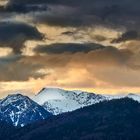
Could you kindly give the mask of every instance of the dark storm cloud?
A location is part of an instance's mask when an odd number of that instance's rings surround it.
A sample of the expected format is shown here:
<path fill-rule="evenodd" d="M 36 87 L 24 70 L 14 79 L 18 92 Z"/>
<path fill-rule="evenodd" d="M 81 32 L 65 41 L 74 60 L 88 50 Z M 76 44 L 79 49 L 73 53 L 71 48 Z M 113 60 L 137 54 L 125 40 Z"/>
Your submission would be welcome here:
<path fill-rule="evenodd" d="M 0 60 L 5 62 L 1 63 L 0 72 L 0 81 L 26 81 L 32 78 L 36 79 L 37 78 L 46 78 L 44 82 L 51 83 L 51 85 L 54 81 L 58 87 L 62 84 L 61 83 L 57 83 L 57 79 L 64 80 L 65 83 L 65 85 L 70 86 L 74 85 L 79 87 L 86 86 L 88 87 L 89 85 L 92 87 L 96 86 L 96 80 L 102 81 L 102 82 L 106 83 L 106 82 L 116 86 L 139 86 L 140 81 L 139 74 L 139 70 L 132 70 L 132 68 L 130 68 L 128 64 L 130 64 L 130 66 L 135 65 L 130 61 L 133 55 L 134 54 L 127 50 L 120 50 L 116 48 L 112 47 L 105 47 L 105 48 L 92 51 L 88 51 L 90 52 L 86 53 L 83 51 L 75 53 L 52 53 L 45 55 L 24 56 L 20 57 L 18 56 L 15 58 L 11 59 L 11 61 L 7 61 L 10 57 L 4 60 Z M 82 77 L 77 76 L 79 72 L 79 70 L 84 70 L 88 73 L 82 75 L 82 73 L 81 72 Z M 41 69 L 41 70 L 44 69 L 47 74 L 37 72 Z M 45 68 L 53 69 L 53 72 L 48 71 Z M 65 80 L 67 80 L 68 78 L 68 84 Z M 73 70 L 71 75 L 71 69 Z M 74 77 L 74 79 L 72 78 L 70 77 Z M 64 68 L 65 65 L 65 70 Z"/>
<path fill-rule="evenodd" d="M 32 5 L 26 4 L 15 4 L 17 3 L 10 5 L 12 4 L 10 4 L 5 7 L 1 8 L 1 11 L 13 12 L 24 13 L 33 12 L 34 10 L 34 12 L 38 11 L 42 12 L 40 11 L 46 11 L 47 10 L 47 6 L 45 5 L 34 5 L 30 4 Z"/>
<path fill-rule="evenodd" d="M 27 13 L 32 11 L 36 12 L 37 11 L 46 11 L 47 9 L 47 5 L 44 3 L 42 3 L 43 1 L 36 2 L 38 1 L 34 0 L 36 1 L 30 0 L 23 0 L 25 1 L 19 0 L 9 0 L 7 4 L 3 6 L 0 6 L 0 11 L 3 12 L 12 12 L 23 13 Z"/>
<path fill-rule="evenodd" d="M 112 43 L 119 43 L 130 40 L 136 40 L 140 38 L 139 33 L 136 31 L 128 31 L 124 33 L 118 38 L 113 40 Z"/>
<path fill-rule="evenodd" d="M 132 69 L 129 65 L 130 63 L 130 66 L 135 65 L 131 60 L 133 53 L 132 54 L 129 50 L 123 49 L 125 50 L 120 50 L 116 48 L 110 47 L 106 47 L 103 49 L 99 49 L 95 51 L 91 51 L 87 53 L 80 52 L 78 53 L 67 53 L 55 54 L 39 55 L 39 57 L 35 57 L 35 56 L 29 58 L 25 58 L 28 60 L 24 60 L 28 63 L 40 63 L 43 65 L 45 64 L 47 69 L 48 68 L 53 69 L 53 72 L 48 75 L 44 81 L 52 84 L 53 82 L 58 86 L 66 85 L 69 86 L 75 86 L 82 87 L 89 86 L 93 87 L 96 86 L 96 81 L 103 82 L 104 83 L 108 83 L 109 85 L 121 87 L 119 86 L 128 86 L 132 87 L 139 86 L 140 77 L 139 74 L 139 70 L 137 69 Z M 60 80 L 65 82 L 63 84 L 58 82 L 56 82 Z M 86 70 L 86 74 L 82 73 L 84 69 L 85 72 Z M 79 74 L 83 76 L 80 77 L 78 76 Z M 97 82 L 97 86 L 99 83 Z M 80 72 L 82 69 L 81 74 Z M 100 86 L 104 85 L 101 84 Z M 65 65 L 65 70 L 64 68 Z"/>
<path fill-rule="evenodd" d="M 64 1 L 52 2 L 49 3 L 52 4 L 51 8 L 46 12 L 36 15 L 36 21 L 49 24 L 50 25 L 69 26 L 83 26 L 100 25 L 116 27 L 120 27 L 122 25 L 132 29 L 138 26 L 140 22 L 139 21 L 139 16 L 140 10 L 138 5 L 140 5 L 140 2 L 136 0 L 129 2 L 124 0 L 120 1 L 121 0 L 116 1 L 110 0 L 106 1 L 96 0 L 91 0 L 85 1 L 87 0 L 79 1 L 71 1 L 73 0 L 65 2 Z M 63 6 L 63 10 L 60 6 L 59 5 Z"/>
<path fill-rule="evenodd" d="M 23 23 L 18 23 L 14 22 L 16 23 L 10 22 L 0 22 L 0 47 L 10 47 L 12 48 L 14 53 L 20 53 L 22 48 L 24 47 L 24 43 L 28 40 L 41 40 L 43 39 L 43 35 L 36 29 L 37 28 L 30 25 Z"/>
<path fill-rule="evenodd" d="M 7 81 L 25 81 L 29 80 L 30 76 L 31 77 L 36 79 L 37 78 L 45 77 L 43 76 L 45 75 L 37 72 L 40 68 L 43 68 L 43 66 L 39 64 L 31 63 L 32 62 L 28 63 L 27 63 L 22 60 L 26 58 L 25 56 L 17 55 L 10 55 L 12 56 L 3 57 L 5 58 L 0 58 L 0 81 L 6 82 Z"/>
<path fill-rule="evenodd" d="M 80 53 L 78 52 L 88 53 L 88 52 L 96 50 L 105 48 L 104 46 L 97 44 L 92 43 L 86 44 L 66 43 L 61 43 L 63 44 L 59 43 L 61 44 L 57 43 L 59 44 L 44 45 L 36 47 L 34 50 L 36 53 L 43 53 L 54 54 L 69 53 Z"/>
<path fill-rule="evenodd" d="M 134 5 L 136 5 L 140 3 L 139 0 L 135 0 L 132 2 L 133 1 L 128 0 L 130 1 L 126 0 L 120 0 L 116 1 L 112 0 L 75 0 L 77 1 L 71 0 L 64 0 L 66 1 L 62 0 L 23 0 L 25 1 L 21 0 L 9 0 L 10 5 L 11 4 L 16 4 L 14 3 L 21 4 L 45 4 L 45 3 L 49 4 L 53 4 L 57 5 L 59 4 L 63 5 L 78 6 L 82 5 L 82 6 L 86 5 L 85 6 L 89 5 L 87 6 L 93 6 L 90 4 L 95 4 L 97 5 L 95 7 L 99 6 L 103 7 L 105 5 L 115 4 L 119 4 L 119 2 L 121 6 L 121 4 L 124 5 L 130 5 L 130 3 Z M 135 3 L 134 2 L 137 2 L 137 4 Z"/>
<path fill-rule="evenodd" d="M 5 7 L 5 11 L 14 11 L 18 13 L 23 12 L 28 12 L 33 11 L 38 13 L 34 15 L 35 17 L 34 21 L 39 22 L 46 24 L 45 23 L 52 25 L 65 26 L 82 26 L 97 25 L 101 24 L 102 25 L 116 27 L 120 27 L 120 25 L 126 26 L 128 28 L 135 28 L 139 25 L 140 21 L 139 15 L 140 11 L 140 1 L 138 0 L 116 0 L 118 1 L 112 0 L 60 0 L 9 0 L 8 4 Z"/>

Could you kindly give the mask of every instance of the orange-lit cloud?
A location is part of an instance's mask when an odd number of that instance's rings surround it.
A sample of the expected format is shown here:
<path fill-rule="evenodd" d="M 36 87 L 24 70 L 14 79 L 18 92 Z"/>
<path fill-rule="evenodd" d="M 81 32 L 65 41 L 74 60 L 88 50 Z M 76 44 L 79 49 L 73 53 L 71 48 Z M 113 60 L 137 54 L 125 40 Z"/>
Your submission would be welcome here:
<path fill-rule="evenodd" d="M 6 82 L 8 88 L 11 84 L 14 89 L 24 90 L 25 85 L 30 85 L 28 89 L 26 86 L 25 90 L 31 91 L 35 93 L 41 88 L 45 86 L 52 86 L 64 88 L 69 89 L 80 89 L 97 92 L 108 93 L 108 94 L 124 92 L 132 91 L 135 92 L 139 92 L 140 81 L 140 77 L 139 75 L 140 69 L 135 68 L 135 63 L 133 63 L 133 56 L 136 55 L 126 50 L 119 50 L 115 48 L 111 47 L 106 48 L 92 51 L 87 53 L 82 53 L 84 52 L 74 54 L 70 53 L 54 54 L 37 55 L 33 56 L 27 56 L 22 58 L 18 61 L 20 65 L 23 65 L 23 67 L 19 67 L 18 72 L 19 70 L 21 75 L 16 76 L 22 78 L 20 82 L 15 82 L 15 88 L 12 83 Z M 26 77 L 27 67 L 29 72 L 33 70 L 36 74 L 30 73 L 28 80 L 24 81 L 25 75 Z M 29 65 L 36 65 L 34 64 L 42 66 L 35 69 L 31 66 L 29 70 Z M 44 77 L 39 77 L 35 79 L 37 73 Z M 23 82 L 22 80 L 23 75 Z M 110 93 L 107 92 L 110 91 Z"/>
<path fill-rule="evenodd" d="M 101 1 L 86 0 L 81 2 L 80 0 L 75 1 L 73 0 L 66 1 L 62 0 L 51 1 L 47 0 L 34 1 L 34 0 L 8 0 L 8 4 L 6 0 L 1 0 L 0 3 L 0 31 L 0 78 L 1 96 L 5 95 L 10 92 L 16 91 L 16 90 L 28 92 L 31 94 L 36 93 L 41 88 L 45 86 L 51 86 L 69 89 L 78 89 L 97 92 L 102 94 L 106 93 L 111 94 L 126 92 L 140 92 L 140 51 L 139 10 L 139 2 L 123 1 L 120 0 L 107 2 L 103 0 Z M 133 4 L 132 8 L 129 7 Z"/>

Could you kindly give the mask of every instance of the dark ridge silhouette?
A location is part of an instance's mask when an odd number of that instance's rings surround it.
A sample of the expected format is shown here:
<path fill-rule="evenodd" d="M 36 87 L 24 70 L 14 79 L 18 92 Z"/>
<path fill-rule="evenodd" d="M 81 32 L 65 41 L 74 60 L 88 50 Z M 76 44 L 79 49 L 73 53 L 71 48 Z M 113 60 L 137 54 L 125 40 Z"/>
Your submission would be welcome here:
<path fill-rule="evenodd" d="M 110 101 L 106 101 L 81 109 L 77 110 L 73 112 L 64 114 L 54 117 L 50 118 L 45 121 L 44 121 L 30 125 L 18 130 L 12 137 L 12 139 L 21 140 L 139 140 L 140 138 L 140 104 L 137 102 L 131 99 L 127 98 L 122 98 L 124 99 L 119 99 Z"/>
<path fill-rule="evenodd" d="M 13 126 L 9 124 L 5 123 L 7 122 L 1 121 L 0 122 L 0 140 L 10 140 L 10 137 L 17 132 L 17 129 Z"/>

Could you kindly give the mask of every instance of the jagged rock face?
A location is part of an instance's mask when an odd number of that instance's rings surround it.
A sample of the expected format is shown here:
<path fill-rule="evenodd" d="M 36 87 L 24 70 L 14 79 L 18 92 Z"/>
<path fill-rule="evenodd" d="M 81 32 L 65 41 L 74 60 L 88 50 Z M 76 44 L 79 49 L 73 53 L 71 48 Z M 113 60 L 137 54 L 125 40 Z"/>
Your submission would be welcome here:
<path fill-rule="evenodd" d="M 107 99 L 105 96 L 93 94 L 94 93 L 90 93 L 79 91 L 68 91 L 60 89 L 54 88 L 44 88 L 34 97 L 34 101 L 35 101 L 41 105 L 47 110 L 53 114 L 55 115 L 60 114 L 65 112 L 69 112 L 77 109 L 97 103 L 101 101 L 103 101 Z"/>
<path fill-rule="evenodd" d="M 5 98 L 4 99 L 0 101 L 0 118 L 2 121 L 6 121 L 7 123 L 12 124 L 15 126 L 23 126 L 36 121 L 40 120 L 45 119 L 51 115 L 51 113 L 47 112 L 44 108 L 33 101 L 29 98 L 20 94 L 16 94 L 14 95 L 10 95 Z"/>

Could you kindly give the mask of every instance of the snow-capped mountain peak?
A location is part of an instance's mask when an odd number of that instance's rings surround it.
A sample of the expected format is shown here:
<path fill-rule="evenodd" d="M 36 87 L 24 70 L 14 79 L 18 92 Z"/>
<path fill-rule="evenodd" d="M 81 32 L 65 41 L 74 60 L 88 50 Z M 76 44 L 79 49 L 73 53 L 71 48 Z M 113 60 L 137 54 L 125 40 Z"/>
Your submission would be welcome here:
<path fill-rule="evenodd" d="M 135 93 L 130 93 L 126 95 L 125 94 L 119 95 L 109 95 L 105 97 L 109 100 L 117 99 L 126 98 L 130 98 L 136 101 L 140 102 L 140 95 L 134 94 Z"/>
<path fill-rule="evenodd" d="M 140 96 L 138 95 L 133 94 L 123 95 L 124 94 L 120 95 L 113 96 L 109 95 L 103 95 L 92 93 L 81 91 L 77 90 L 71 91 L 66 90 L 57 88 L 44 88 L 32 99 L 36 102 L 41 105 L 50 112 L 55 115 L 60 114 L 65 112 L 69 112 L 83 107 L 88 106 L 93 104 L 98 103 L 105 100 L 109 101 L 109 100 L 125 98 L 127 97 L 140 102 Z"/>
<path fill-rule="evenodd" d="M 57 88 L 43 88 L 35 97 L 35 98 L 39 104 L 43 104 L 46 100 L 54 100 L 63 99 L 64 98 L 63 94 L 65 94 L 65 91 L 61 89 Z"/>
<path fill-rule="evenodd" d="M 9 95 L 5 98 L 2 100 L 0 101 L 2 102 L 0 102 L 2 106 L 6 106 L 10 104 L 14 103 L 20 100 L 20 101 L 24 100 L 22 101 L 26 100 L 26 101 L 30 99 L 26 96 L 22 96 L 24 95 L 17 93 L 19 94 L 15 94 Z"/>
<path fill-rule="evenodd" d="M 55 88 L 44 88 L 32 99 L 36 102 L 41 105 L 50 112 L 55 115 L 60 114 L 66 112 L 72 111 L 82 107 L 97 103 L 106 99 L 106 97 L 101 95 L 97 95 L 93 93 L 91 93 L 80 91 L 68 91 L 63 89 Z"/>
<path fill-rule="evenodd" d="M 75 91 L 70 91 L 62 89 L 56 88 L 43 88 L 38 94 L 34 96 L 33 100 L 30 99 L 30 98 L 19 93 L 9 95 L 5 98 L 1 100 L 0 101 L 0 119 L 1 121 L 5 121 L 16 126 L 23 126 L 33 122 L 48 118 L 49 116 L 53 115 L 62 114 L 60 113 L 70 112 L 83 107 L 98 103 L 105 100 L 109 101 L 109 100 L 125 98 L 130 98 L 136 101 L 140 102 L 140 95 L 133 94 L 131 93 L 127 95 L 118 95 L 114 96 L 108 95 L 103 95 L 81 91 L 73 90 Z"/>
<path fill-rule="evenodd" d="M 14 94 L 12 95 L 8 95 L 7 97 L 0 101 L 0 119 L 9 123 L 13 124 L 15 126 L 23 126 L 32 122 L 42 119 L 44 119 L 50 116 L 51 114 L 44 109 L 44 108 L 33 101 L 28 97 L 20 94 Z"/>
<path fill-rule="evenodd" d="M 136 94 L 131 93 L 127 95 L 127 97 L 139 102 L 140 102 L 140 95 L 136 95 Z"/>

